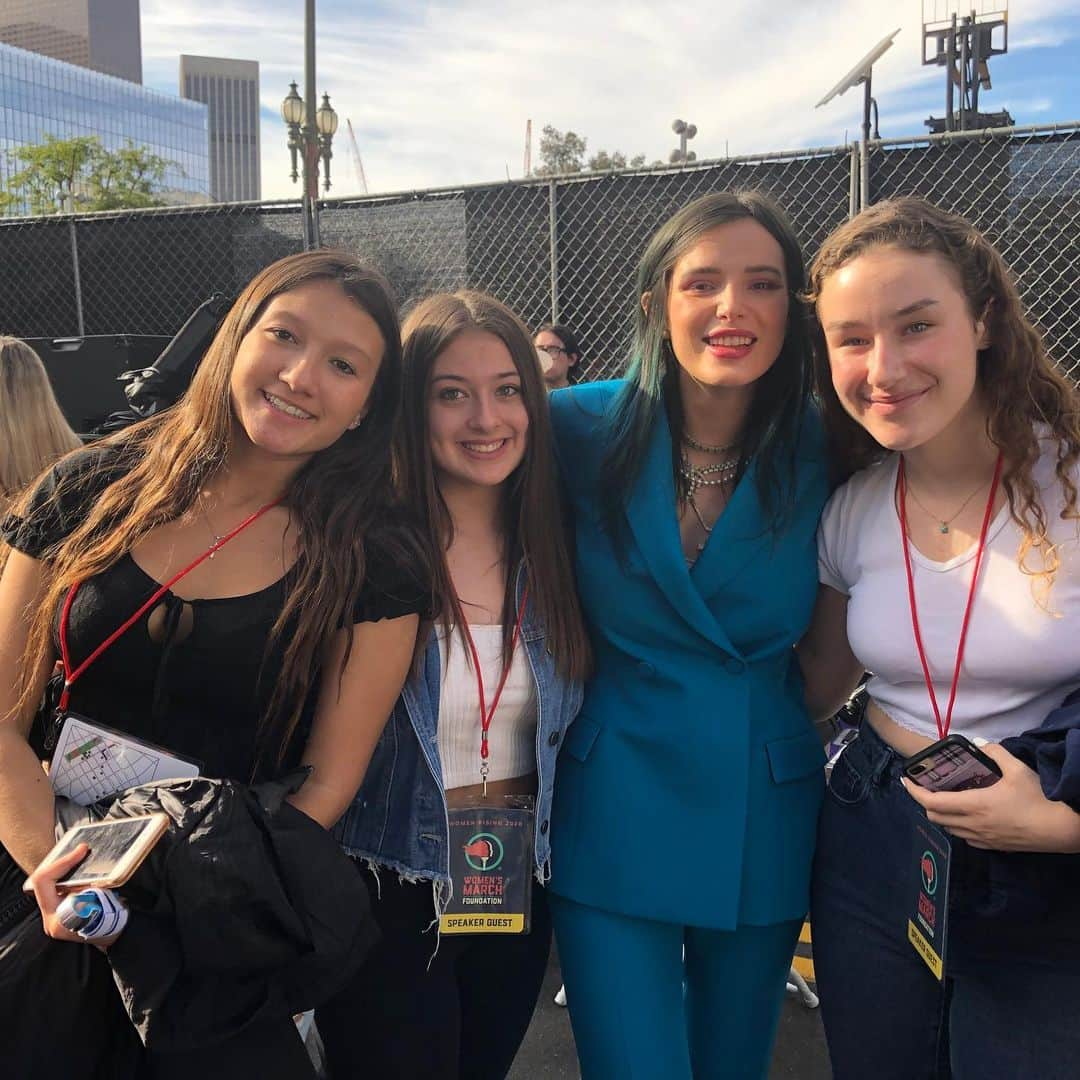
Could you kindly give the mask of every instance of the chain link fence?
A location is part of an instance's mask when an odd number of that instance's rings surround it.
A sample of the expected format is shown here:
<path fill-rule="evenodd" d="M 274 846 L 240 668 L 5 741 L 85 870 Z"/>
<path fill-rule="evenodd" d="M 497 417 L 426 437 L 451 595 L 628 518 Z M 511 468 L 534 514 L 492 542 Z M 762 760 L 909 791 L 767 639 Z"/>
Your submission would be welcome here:
<path fill-rule="evenodd" d="M 1048 128 L 1017 128 L 961 133 L 907 140 L 886 140 L 870 144 L 871 195 L 874 202 L 901 194 L 919 194 L 942 208 L 966 217 L 994 243 L 1012 270 L 1029 314 L 1042 330 L 1051 355 L 1072 378 L 1080 377 L 1080 124 L 1075 123 Z"/>
<path fill-rule="evenodd" d="M 700 195 L 729 188 L 767 191 L 786 209 L 810 259 L 828 232 L 855 211 L 861 148 L 837 147 L 760 155 L 671 167 L 326 201 L 319 208 L 322 243 L 354 252 L 384 270 L 405 306 L 433 291 L 469 287 L 489 291 L 511 306 L 532 328 L 546 321 L 564 321 L 578 332 L 583 344 L 583 378 L 607 378 L 623 368 L 634 305 L 634 269 L 650 234 L 675 210 Z M 298 201 L 0 220 L 0 331 L 27 337 L 174 333 L 200 301 L 216 290 L 233 296 L 259 268 L 304 246 Z M 869 153 L 871 199 L 914 193 L 969 217 L 992 238 L 1013 268 L 1030 311 L 1045 331 L 1052 353 L 1065 370 L 1080 373 L 1080 282 L 1080 122 L 1047 128 L 1020 128 L 871 142 Z"/>

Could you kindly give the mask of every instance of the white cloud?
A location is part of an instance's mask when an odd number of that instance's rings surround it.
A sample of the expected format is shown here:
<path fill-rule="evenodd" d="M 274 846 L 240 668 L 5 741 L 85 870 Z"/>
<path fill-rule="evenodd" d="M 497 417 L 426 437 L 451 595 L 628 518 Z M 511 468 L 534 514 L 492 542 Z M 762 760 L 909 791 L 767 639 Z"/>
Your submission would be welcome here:
<path fill-rule="evenodd" d="M 767 6 L 756 0 L 732 0 L 724 5 L 677 7 L 630 0 L 600 0 L 589 6 L 563 1 L 480 0 L 387 6 L 324 0 L 319 6 L 318 91 L 328 90 L 343 123 L 335 142 L 334 195 L 356 190 L 344 130 L 344 117 L 353 119 L 371 188 L 384 191 L 501 179 L 521 174 L 526 119 L 533 118 L 535 156 L 544 123 L 588 136 L 590 150 L 616 148 L 664 160 L 676 141 L 669 128 L 676 115 L 697 124 L 700 133 L 692 145 L 700 158 L 815 145 L 833 145 L 858 135 L 862 95 L 857 89 L 815 111 L 814 103 L 880 38 L 902 25 L 894 46 L 874 68 L 874 90 L 881 106 L 883 135 L 915 134 L 923 130 L 929 84 L 944 77 L 940 70 L 921 66 L 918 4 L 882 5 L 879 0 L 839 0 L 828 8 L 789 0 Z M 263 105 L 276 111 L 291 78 L 302 83 L 302 9 L 299 3 L 246 0 L 143 0 L 143 45 L 147 82 L 175 86 L 178 53 L 190 52 L 259 59 Z M 283 124 L 263 124 L 263 187 L 266 198 L 296 195 L 290 182 Z M 1043 22 L 1070 11 L 1069 0 L 1030 0 L 1011 28 L 1037 37 Z"/>

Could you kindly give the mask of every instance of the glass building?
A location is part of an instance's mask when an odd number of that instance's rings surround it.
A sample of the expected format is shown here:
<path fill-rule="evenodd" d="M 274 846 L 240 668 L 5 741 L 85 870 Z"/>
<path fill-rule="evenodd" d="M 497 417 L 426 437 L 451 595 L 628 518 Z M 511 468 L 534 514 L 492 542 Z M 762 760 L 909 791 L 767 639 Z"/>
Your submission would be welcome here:
<path fill-rule="evenodd" d="M 206 202 L 209 196 L 208 121 L 206 105 L 153 91 L 131 82 L 0 43 L 0 186 L 6 187 L 7 179 L 22 167 L 16 151 L 20 145 L 41 143 L 47 134 L 63 139 L 96 135 L 107 150 L 121 150 L 129 141 L 145 148 L 169 162 L 160 196 L 167 203 Z"/>
<path fill-rule="evenodd" d="M 0 0 L 0 42 L 140 83 L 142 79 L 139 0 Z"/>

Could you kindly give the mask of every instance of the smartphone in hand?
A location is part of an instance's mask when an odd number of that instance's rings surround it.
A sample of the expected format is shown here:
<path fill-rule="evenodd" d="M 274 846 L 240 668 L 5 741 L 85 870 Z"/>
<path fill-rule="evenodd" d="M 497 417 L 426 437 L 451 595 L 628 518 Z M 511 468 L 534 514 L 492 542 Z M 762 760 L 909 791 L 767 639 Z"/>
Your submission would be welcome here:
<path fill-rule="evenodd" d="M 952 734 L 905 760 L 903 770 L 905 775 L 916 784 L 931 791 L 959 791 L 990 786 L 1001 779 L 1002 774 L 998 765 L 962 735 Z"/>

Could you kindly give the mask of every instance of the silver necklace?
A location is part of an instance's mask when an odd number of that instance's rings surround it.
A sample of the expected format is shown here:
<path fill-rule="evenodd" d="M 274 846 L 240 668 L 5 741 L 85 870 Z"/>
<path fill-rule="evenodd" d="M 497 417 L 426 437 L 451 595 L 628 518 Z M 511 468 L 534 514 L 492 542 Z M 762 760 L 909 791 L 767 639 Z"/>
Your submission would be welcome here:
<path fill-rule="evenodd" d="M 692 438 L 685 430 L 683 433 L 683 442 L 692 448 L 704 453 L 717 454 L 728 453 L 738 445 L 736 442 L 725 446 L 713 446 L 701 443 Z"/>
<path fill-rule="evenodd" d="M 198 495 L 198 503 L 201 515 L 209 531 L 213 538 L 213 546 L 221 543 L 225 537 L 216 533 L 211 522 L 205 506 L 203 493 L 200 491 Z M 217 553 L 216 550 L 209 555 L 209 559 L 213 560 Z"/>
<path fill-rule="evenodd" d="M 686 487 L 688 498 L 692 499 L 697 490 L 702 487 L 727 485 L 735 478 L 739 465 L 739 458 L 732 458 L 723 462 L 702 466 L 693 465 L 683 453 L 678 472 Z"/>

